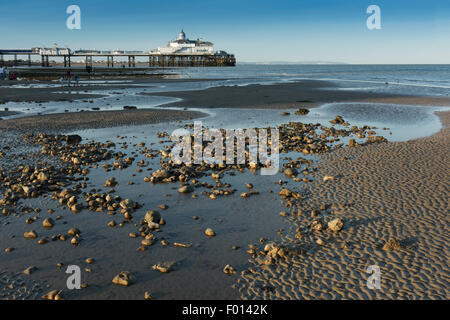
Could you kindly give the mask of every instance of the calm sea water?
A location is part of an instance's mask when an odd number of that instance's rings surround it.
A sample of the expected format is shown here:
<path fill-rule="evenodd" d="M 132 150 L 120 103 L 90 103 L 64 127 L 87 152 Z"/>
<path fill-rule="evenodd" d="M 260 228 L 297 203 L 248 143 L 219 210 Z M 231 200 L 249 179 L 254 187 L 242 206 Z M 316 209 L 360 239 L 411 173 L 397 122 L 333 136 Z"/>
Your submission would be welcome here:
<path fill-rule="evenodd" d="M 221 68 L 186 68 L 175 70 L 186 78 L 226 79 L 231 83 L 268 83 L 290 81 L 305 79 L 330 80 L 345 90 L 353 89 L 400 93 L 406 94 L 448 96 L 450 92 L 450 65 L 322 65 L 273 65 L 251 64 L 240 64 L 235 67 Z"/>

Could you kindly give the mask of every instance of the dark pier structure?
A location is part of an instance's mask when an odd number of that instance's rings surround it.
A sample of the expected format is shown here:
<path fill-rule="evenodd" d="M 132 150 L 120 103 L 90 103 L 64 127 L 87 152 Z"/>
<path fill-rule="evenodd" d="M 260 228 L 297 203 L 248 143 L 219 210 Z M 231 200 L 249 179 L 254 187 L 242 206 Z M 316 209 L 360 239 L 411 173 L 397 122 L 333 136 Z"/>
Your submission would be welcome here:
<path fill-rule="evenodd" d="M 234 55 L 223 52 L 218 52 L 214 54 L 162 54 L 135 52 L 123 52 L 118 53 L 114 52 L 90 51 L 82 52 L 77 51 L 72 52 L 68 49 L 56 49 L 35 50 L 37 49 L 28 50 L 10 49 L 0 49 L 0 66 L 5 64 L 4 56 L 14 56 L 13 66 L 19 66 L 18 56 L 26 56 L 27 60 L 21 60 L 23 65 L 23 61 L 26 61 L 25 65 L 31 66 L 31 56 L 41 56 L 41 67 L 51 67 L 50 61 L 50 57 L 63 58 L 64 67 L 72 67 L 72 58 L 84 58 L 86 66 L 93 67 L 93 58 L 106 58 L 106 63 L 107 67 L 115 68 L 115 58 L 119 58 L 128 57 L 128 62 L 127 67 L 132 68 L 136 68 L 136 57 L 145 58 L 144 60 L 148 61 L 148 67 L 215 67 L 236 66 L 236 60 Z M 123 66 L 123 62 L 117 65 Z"/>

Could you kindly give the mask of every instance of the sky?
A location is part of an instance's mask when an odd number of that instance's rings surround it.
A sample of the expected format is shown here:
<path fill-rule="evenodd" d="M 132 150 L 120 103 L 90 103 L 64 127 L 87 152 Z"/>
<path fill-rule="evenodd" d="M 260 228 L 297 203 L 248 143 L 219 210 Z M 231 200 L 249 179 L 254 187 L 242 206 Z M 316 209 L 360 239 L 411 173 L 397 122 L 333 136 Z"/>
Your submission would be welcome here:
<path fill-rule="evenodd" d="M 163 45 L 175 38 L 182 28 L 190 39 L 202 38 L 214 43 L 216 50 L 223 50 L 235 54 L 238 62 L 269 62 L 280 61 L 291 62 L 324 61 L 360 64 L 406 63 L 417 64 L 427 63 L 450 64 L 450 0 L 302 0 L 279 0 L 275 1 L 255 0 L 173 0 L 169 1 L 139 0 L 0 0 L 0 48 L 14 49 L 46 46 L 51 47 L 56 42 L 60 48 L 66 46 L 72 49 L 123 50 L 150 50 Z M 78 5 L 81 10 L 81 30 L 71 30 L 66 27 L 67 14 L 66 10 L 69 5 Z M 370 15 L 366 11 L 369 5 L 379 5 L 381 12 L 381 29 L 369 30 L 365 24 Z"/>

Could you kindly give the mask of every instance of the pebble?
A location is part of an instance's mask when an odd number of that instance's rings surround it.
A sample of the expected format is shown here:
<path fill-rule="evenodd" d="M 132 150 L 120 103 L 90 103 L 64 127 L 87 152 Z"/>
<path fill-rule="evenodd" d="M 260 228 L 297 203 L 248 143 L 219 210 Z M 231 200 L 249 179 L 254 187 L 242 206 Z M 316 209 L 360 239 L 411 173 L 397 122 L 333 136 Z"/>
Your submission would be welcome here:
<path fill-rule="evenodd" d="M 337 232 L 341 231 L 344 225 L 344 221 L 340 218 L 335 218 L 337 219 L 334 219 L 329 222 L 328 223 L 328 227 L 331 231 L 336 232 Z"/>
<path fill-rule="evenodd" d="M 51 218 L 47 218 L 43 221 L 42 225 L 43 223 L 43 227 L 49 229 L 53 227 L 54 226 L 54 222 Z"/>
<path fill-rule="evenodd" d="M 208 237 L 212 237 L 216 235 L 216 234 L 211 228 L 207 228 L 205 231 L 205 235 L 210 236 Z"/>
<path fill-rule="evenodd" d="M 38 234 L 37 236 L 37 233 L 33 230 L 29 231 L 24 233 L 24 238 L 29 239 L 33 239 L 37 238 Z"/>
<path fill-rule="evenodd" d="M 235 274 L 236 272 L 236 271 L 232 266 L 227 264 L 224 268 L 223 271 L 226 274 Z"/>
<path fill-rule="evenodd" d="M 128 286 L 134 283 L 134 278 L 130 272 L 126 271 L 121 271 L 120 273 L 113 278 L 112 282 L 117 285 Z"/>

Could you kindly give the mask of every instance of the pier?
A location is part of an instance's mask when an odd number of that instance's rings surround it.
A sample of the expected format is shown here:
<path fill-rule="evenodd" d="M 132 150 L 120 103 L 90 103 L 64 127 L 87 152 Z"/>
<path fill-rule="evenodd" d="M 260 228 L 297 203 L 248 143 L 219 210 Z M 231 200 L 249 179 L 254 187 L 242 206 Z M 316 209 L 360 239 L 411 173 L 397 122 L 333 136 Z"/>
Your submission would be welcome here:
<path fill-rule="evenodd" d="M 18 66 L 18 56 L 25 56 L 28 67 L 32 65 L 32 57 L 40 56 L 41 64 L 42 67 L 51 67 L 50 61 L 50 57 L 63 59 L 64 67 L 68 68 L 72 67 L 72 58 L 84 58 L 86 67 L 93 67 L 93 58 L 106 58 L 106 66 L 114 68 L 115 64 L 114 58 L 128 58 L 127 68 L 136 68 L 136 57 L 145 58 L 148 67 L 213 67 L 236 66 L 236 60 L 233 54 L 225 54 L 221 53 L 211 54 L 177 54 L 143 53 L 129 53 L 125 52 L 121 53 L 113 52 L 71 52 L 70 49 L 41 49 L 38 51 L 34 49 L 29 50 L 17 49 L 0 49 L 0 66 L 5 64 L 4 56 L 13 56 L 13 66 Z M 123 67 L 123 63 L 119 65 Z"/>

